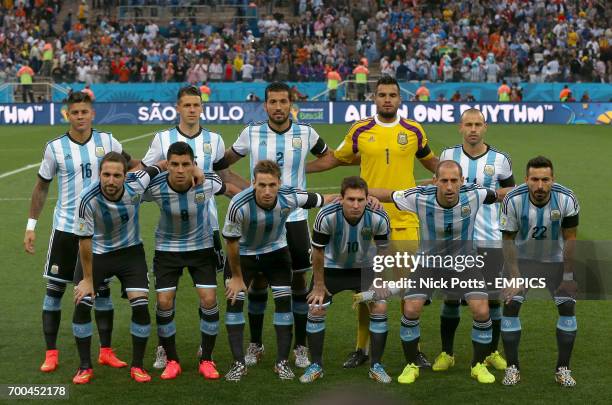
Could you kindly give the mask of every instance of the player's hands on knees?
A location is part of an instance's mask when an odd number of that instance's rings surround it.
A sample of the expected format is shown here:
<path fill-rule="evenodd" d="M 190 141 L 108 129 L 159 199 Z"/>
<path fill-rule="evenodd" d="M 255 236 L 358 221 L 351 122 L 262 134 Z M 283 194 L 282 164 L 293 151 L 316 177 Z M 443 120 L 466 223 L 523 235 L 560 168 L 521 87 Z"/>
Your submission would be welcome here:
<path fill-rule="evenodd" d="M 368 196 L 367 198 L 367 202 L 369 207 L 374 210 L 378 210 L 383 208 L 382 204 L 376 197 L 372 196 Z"/>
<path fill-rule="evenodd" d="M 311 292 L 307 296 L 307 300 L 308 304 L 316 307 L 323 306 L 324 302 L 327 295 L 331 295 L 323 283 L 315 283 Z"/>
<path fill-rule="evenodd" d="M 25 251 L 30 254 L 34 254 L 35 252 L 34 244 L 36 238 L 35 231 L 29 230 L 28 229 L 25 233 L 24 240 L 23 242 Z"/>
<path fill-rule="evenodd" d="M 560 297 L 565 297 L 576 298 L 578 286 L 575 280 L 563 280 L 560 284 L 558 288 L 555 292 L 555 296 Z"/>
<path fill-rule="evenodd" d="M 225 294 L 226 298 L 231 300 L 231 305 L 234 305 L 237 297 L 240 292 L 248 290 L 242 278 L 240 277 L 231 277 L 226 283 L 226 289 Z"/>
<path fill-rule="evenodd" d="M 372 290 L 375 292 L 374 297 L 378 300 L 384 300 L 391 296 L 391 291 L 387 288 L 379 288 L 371 287 L 371 291 Z"/>
<path fill-rule="evenodd" d="M 502 290 L 502 295 L 501 295 L 505 304 L 509 304 L 513 297 L 519 294 L 523 289 L 524 288 L 522 288 L 509 287 Z"/>
<path fill-rule="evenodd" d="M 93 301 L 94 296 L 93 283 L 91 280 L 82 279 L 74 288 L 74 301 L 77 306 L 83 298 L 90 296 Z"/>

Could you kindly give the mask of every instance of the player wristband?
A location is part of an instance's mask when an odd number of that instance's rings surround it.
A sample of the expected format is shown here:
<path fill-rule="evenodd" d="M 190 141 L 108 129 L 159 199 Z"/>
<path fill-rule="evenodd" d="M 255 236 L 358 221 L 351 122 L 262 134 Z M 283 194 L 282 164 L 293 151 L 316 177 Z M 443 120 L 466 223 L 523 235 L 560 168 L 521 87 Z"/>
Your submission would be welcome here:
<path fill-rule="evenodd" d="M 35 219 L 29 218 L 27 223 L 26 230 L 29 231 L 34 231 L 37 223 L 37 220 Z"/>
<path fill-rule="evenodd" d="M 574 279 L 574 273 L 572 272 L 564 272 L 563 275 L 563 281 L 573 281 Z"/>

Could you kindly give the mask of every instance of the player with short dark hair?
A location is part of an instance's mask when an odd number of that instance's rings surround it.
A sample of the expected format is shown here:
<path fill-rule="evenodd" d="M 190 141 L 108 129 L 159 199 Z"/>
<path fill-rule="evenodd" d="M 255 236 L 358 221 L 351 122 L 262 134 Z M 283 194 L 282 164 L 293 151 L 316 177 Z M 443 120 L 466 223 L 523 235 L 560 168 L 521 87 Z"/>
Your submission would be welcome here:
<path fill-rule="evenodd" d="M 459 163 L 465 176 L 465 184 L 477 184 L 489 189 L 496 189 L 500 199 L 515 186 L 510 157 L 507 154 L 498 150 L 484 141 L 488 126 L 481 111 L 472 107 L 463 112 L 460 119 L 459 130 L 463 138 L 463 143 L 443 150 L 440 155 L 440 161 L 451 160 Z M 486 258 L 485 279 L 490 282 L 489 295 L 489 309 L 492 322 L 492 333 L 491 354 L 486 357 L 486 363 L 499 370 L 506 369 L 506 362 L 497 350 L 500 336 L 501 312 L 501 303 L 498 297 L 498 290 L 493 287 L 495 278 L 500 276 L 503 265 L 501 234 L 499 230 L 499 204 L 483 205 L 478 212 L 472 238 L 478 247 L 478 252 Z M 454 335 L 460 321 L 460 301 L 446 300 L 442 307 L 440 318 L 440 329 L 442 345 L 442 351 L 432 366 L 433 371 L 444 371 L 455 365 L 453 349 Z"/>
<path fill-rule="evenodd" d="M 281 184 L 281 170 L 277 163 L 267 160 L 261 160 L 253 168 L 253 185 L 233 197 L 229 205 L 223 231 L 228 254 L 229 272 L 226 283 L 227 309 L 225 322 L 234 362 L 225 379 L 238 382 L 246 373 L 243 339 L 244 323 L 243 306 L 245 292 L 256 274 L 261 273 L 272 290 L 275 304 L 274 323 L 277 339 L 277 356 L 274 369 L 281 379 L 293 379 L 294 375 L 288 363 L 288 357 L 291 346 L 293 323 L 293 314 L 291 310 L 291 283 L 292 275 L 290 254 L 287 245 L 287 233 L 285 224 L 292 212 L 299 208 L 307 209 L 321 206 L 334 197 L 303 191 Z"/>
<path fill-rule="evenodd" d="M 93 376 L 90 351 L 92 330 L 91 309 L 102 285 L 115 276 L 120 280 L 124 297 L 129 300 L 132 311 L 132 319 L 131 328 L 133 352 L 130 374 L 132 379 L 138 382 L 148 382 L 152 377 L 143 369 L 143 359 L 147 340 L 150 333 L 150 318 L 148 310 L 148 286 L 147 267 L 139 227 L 139 209 L 142 195 L 153 177 L 160 173 L 160 167 L 152 166 L 142 171 L 127 174 L 127 161 L 119 152 L 108 152 L 101 160 L 99 170 L 99 180 L 92 183 L 80 193 L 75 232 L 79 239 L 79 257 L 75 273 L 75 300 L 76 304 L 73 317 L 73 330 L 80 359 L 80 365 L 73 379 L 74 384 L 88 384 Z"/>
<path fill-rule="evenodd" d="M 342 291 L 349 290 L 360 292 L 368 289 L 371 285 L 365 282 L 371 274 L 368 270 L 370 260 L 376 249 L 375 242 L 383 243 L 388 240 L 390 231 L 389 218 L 383 210 L 376 210 L 367 206 L 368 188 L 366 182 L 358 176 L 344 178 L 341 187 L 342 201 L 328 205 L 319 211 L 314 224 L 313 235 L 313 279 L 308 300 L 310 305 L 307 328 L 309 345 L 312 358 L 312 363 L 300 378 L 302 383 L 309 383 L 323 376 L 323 364 L 322 360 L 326 313 L 334 295 Z M 381 363 L 387 336 L 387 305 L 385 299 L 370 302 L 370 322 L 369 326 L 372 349 L 369 377 L 379 382 L 390 384 L 391 380 Z"/>
<path fill-rule="evenodd" d="M 179 116 L 179 123 L 176 127 L 157 132 L 154 136 L 149 148 L 141 162 L 143 167 L 165 159 L 170 145 L 179 141 L 187 143 L 192 148 L 196 165 L 205 173 L 216 172 L 226 185 L 226 193 L 231 196 L 249 185 L 246 181 L 231 171 L 224 157 L 225 147 L 224 142 L 220 134 L 210 131 L 200 125 L 200 117 L 203 111 L 200 89 L 194 86 L 185 86 L 179 90 L 177 96 L 176 109 Z M 219 230 L 218 215 L 214 198 L 208 206 L 210 211 L 211 225 L 214 231 L 214 247 L 217 258 L 217 267 L 219 271 L 223 268 L 224 258 Z M 153 367 L 162 370 L 166 365 L 166 356 L 160 343 L 156 351 L 156 357 Z M 202 354 L 198 352 L 198 358 Z"/>
<path fill-rule="evenodd" d="M 394 201 L 398 209 L 414 212 L 418 215 L 421 225 L 421 249 L 427 250 L 434 248 L 428 254 L 440 255 L 440 250 L 445 254 L 454 253 L 453 241 L 471 241 L 478 211 L 483 205 L 494 203 L 498 198 L 496 192 L 474 184 L 465 186 L 460 164 L 450 159 L 437 164 L 434 185 L 417 187 L 402 191 L 370 189 L 370 193 L 384 202 Z M 490 352 L 491 334 L 491 320 L 489 316 L 488 294 L 482 273 L 476 268 L 464 270 L 454 277 L 469 277 L 470 284 L 466 289 L 458 290 L 443 289 L 450 295 L 455 294 L 466 299 L 473 315 L 472 341 L 473 349 L 471 376 L 481 383 L 492 383 L 495 379 L 483 362 Z M 405 384 L 413 383 L 419 375 L 419 368 L 415 365 L 420 337 L 420 315 L 426 299 L 430 298 L 433 289 L 421 284 L 419 279 L 428 277 L 431 273 L 439 279 L 447 279 L 456 273 L 452 269 L 440 268 L 417 269 L 413 274 L 416 278 L 416 287 L 408 289 L 404 297 L 404 302 L 400 333 L 403 349 L 407 364 L 402 373 L 398 378 L 398 382 Z M 472 249 L 468 246 L 460 246 L 461 254 L 470 253 Z M 441 246 L 435 242 L 441 240 Z"/>
<path fill-rule="evenodd" d="M 559 315 L 556 330 L 558 353 L 555 375 L 555 379 L 562 387 L 572 387 L 577 384 L 571 374 L 570 361 L 577 330 L 577 325 L 575 312 L 577 287 L 574 277 L 573 254 L 579 221 L 580 206 L 576 197 L 571 190 L 555 182 L 552 162 L 547 157 L 537 156 L 527 162 L 525 182 L 506 195 L 502 205 L 500 228 L 503 234 L 505 265 L 510 277 L 544 277 L 549 291 L 555 302 Z M 501 334 L 508 365 L 502 384 L 507 385 L 516 385 L 520 380 L 518 349 L 522 330 L 519 314 L 521 306 L 525 299 L 526 292 L 518 288 L 508 288 L 503 291 L 505 300 L 501 330 Z"/>
<path fill-rule="evenodd" d="M 58 198 L 54 211 L 53 224 L 43 276 L 47 279 L 46 292 L 43 303 L 42 322 L 46 345 L 46 357 L 39 370 L 52 373 L 58 366 L 59 352 L 56 345 L 61 316 L 61 301 L 68 283 L 74 282 L 74 271 L 78 254 L 78 239 L 75 233 L 75 218 L 78 207 L 77 200 L 82 190 L 98 179 L 100 160 L 110 151 L 123 152 L 121 144 L 108 132 L 99 131 L 91 127 L 95 113 L 90 96 L 81 92 L 72 92 L 67 100 L 67 116 L 70 126 L 67 132 L 61 136 L 50 141 L 46 144 L 36 183 L 32 193 L 29 216 L 24 239 L 24 246 L 27 253 L 34 254 L 35 235 L 35 225 L 43 209 L 48 193 L 50 184 L 54 177 L 58 177 Z M 116 357 L 111 346 L 114 312 L 108 282 L 101 287 L 98 298 L 95 303 L 95 316 L 100 339 L 100 354 L 97 362 L 114 367 L 123 367 L 128 365 Z"/>
<path fill-rule="evenodd" d="M 321 158 L 330 153 L 326 143 L 310 125 L 293 121 L 290 117 L 292 102 L 290 89 L 286 83 L 274 82 L 266 87 L 264 107 L 269 120 L 251 124 L 244 128 L 235 142 L 225 153 L 225 158 L 230 165 L 247 155 L 250 156 L 251 175 L 254 176 L 254 168 L 258 162 L 268 159 L 277 162 L 282 172 L 282 184 L 301 189 L 306 189 L 306 163 L 309 153 Z M 311 268 L 310 249 L 310 236 L 306 211 L 298 208 L 289 217 L 286 224 L 287 240 L 291 257 L 292 268 L 294 273 L 292 283 L 292 307 L 295 324 L 295 342 L 294 347 L 295 363 L 297 367 L 304 368 L 309 365 L 308 352 L 306 345 L 306 327 L 308 308 L 306 301 L 307 287 L 305 273 Z M 262 277 L 256 275 L 248 293 L 249 300 L 248 309 L 251 338 L 246 357 L 247 366 L 255 365 L 264 352 L 262 337 L 263 323 L 267 300 L 267 286 Z"/>
<path fill-rule="evenodd" d="M 176 292 L 184 267 L 188 269 L 199 298 L 200 329 L 202 353 L 200 357 L 199 372 L 207 379 L 219 379 L 219 374 L 212 358 L 212 354 L 218 332 L 219 312 L 216 296 L 216 258 L 214 250 L 214 236 L 209 211 L 213 196 L 225 193 L 225 187 L 219 176 L 213 173 L 206 174 L 204 183 L 194 185 L 194 173 L 196 168 L 193 151 L 187 142 L 177 142 L 170 145 L 167 152 L 167 163 L 168 171 L 156 177 L 149 185 L 144 195 L 145 200 L 155 202 L 160 208 L 160 217 L 156 232 L 156 245 L 153 266 L 157 296 L 156 316 L 158 337 L 167 357 L 167 363 L 161 379 L 175 379 L 181 372 L 175 340 L 176 326 L 174 321 Z"/>

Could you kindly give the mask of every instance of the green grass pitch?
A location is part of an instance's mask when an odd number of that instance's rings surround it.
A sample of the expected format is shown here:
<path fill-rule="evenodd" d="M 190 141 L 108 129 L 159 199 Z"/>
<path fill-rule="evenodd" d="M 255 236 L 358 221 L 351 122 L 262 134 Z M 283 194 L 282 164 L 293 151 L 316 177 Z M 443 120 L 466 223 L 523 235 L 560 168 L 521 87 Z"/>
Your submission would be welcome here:
<path fill-rule="evenodd" d="M 0 177 L 0 255 L 1 259 L 0 330 L 0 384 L 69 384 L 71 402 L 89 402 L 100 401 L 132 403 L 210 403 L 291 401 L 310 402 L 330 392 L 369 393 L 375 397 L 420 403 L 445 401 L 458 403 L 475 402 L 560 402 L 609 403 L 610 387 L 612 304 L 603 301 L 579 302 L 577 308 L 579 330 L 571 366 L 579 385 L 574 389 L 562 389 L 554 383 L 553 372 L 556 356 L 555 327 L 557 315 L 552 301 L 528 300 L 522 311 L 523 335 L 521 347 L 522 382 L 512 389 L 499 384 L 503 373 L 494 371 L 498 381 L 486 387 L 469 378 L 470 338 L 470 317 L 464 307 L 456 341 L 457 365 L 444 375 L 424 371 L 414 385 L 406 386 L 394 383 L 384 387 L 367 379 L 367 367 L 351 370 L 340 368 L 345 356 L 354 346 L 356 315 L 350 308 L 350 293 L 339 294 L 328 314 L 324 359 L 326 368 L 325 378 L 310 385 L 279 381 L 272 371 L 276 343 L 270 315 L 274 304 L 269 301 L 264 337 L 267 353 L 262 363 L 251 369 L 241 383 L 233 384 L 223 381 L 204 381 L 197 373 L 196 351 L 199 343 L 197 300 L 188 279 L 183 279 L 177 301 L 177 343 L 184 373 L 175 381 L 159 380 L 160 372 L 151 368 L 156 339 L 154 326 L 146 355 L 146 365 L 153 374 L 152 384 L 140 385 L 130 381 L 127 369 L 119 370 L 96 366 L 94 381 L 88 386 L 71 386 L 71 379 L 78 363 L 70 325 L 72 313 L 71 290 L 67 291 L 63 304 L 63 316 L 58 344 L 61 353 L 59 370 L 47 375 L 38 371 L 44 352 L 40 310 L 45 287 L 41 275 L 46 252 L 56 194 L 55 180 L 37 228 L 36 255 L 30 256 L 23 252 L 22 241 L 32 188 L 36 177 L 37 166 L 13 175 Z M 486 141 L 511 155 L 516 181 L 522 182 L 526 160 L 542 153 L 554 160 L 557 181 L 575 191 L 581 203 L 580 239 L 609 239 L 612 218 L 609 214 L 611 130 L 603 126 L 518 126 L 490 125 Z M 63 127 L 3 126 L 0 132 L 0 174 L 40 162 L 44 143 L 65 131 Z M 119 283 L 112 282 L 115 317 L 113 344 L 120 358 L 130 361 L 129 305 L 119 297 Z M 399 303 L 395 300 L 390 303 L 390 332 L 383 360 L 389 373 L 396 378 L 404 365 L 399 340 Z M 135 158 L 142 158 L 157 126 L 106 126 L 99 129 L 113 132 L 120 141 L 149 134 L 123 144 Z M 425 309 L 422 321 L 423 349 L 432 361 L 439 351 L 439 301 Z M 336 192 L 343 176 L 359 173 L 356 167 L 344 167 L 308 177 L 309 188 L 323 192 Z M 461 143 L 456 125 L 431 125 L 425 127 L 432 147 L 438 154 L 442 147 Z M 156 206 L 145 204 L 142 209 L 142 233 L 149 263 L 153 253 L 153 230 L 158 216 Z M 215 359 L 221 373 L 228 370 L 230 356 L 225 329 L 221 326 L 215 351 Z M 317 129 L 330 146 L 337 147 L 349 125 L 316 125 Z M 241 126 L 209 126 L 223 135 L 227 148 L 237 136 Z M 224 218 L 228 200 L 219 197 L 219 217 Z M 243 176 L 249 168 L 246 158 L 234 168 Z M 417 167 L 416 178 L 428 177 L 422 167 Z M 225 306 L 220 297 L 222 316 Z M 155 300 L 151 297 L 151 315 Z M 98 339 L 94 332 L 94 347 Z"/>

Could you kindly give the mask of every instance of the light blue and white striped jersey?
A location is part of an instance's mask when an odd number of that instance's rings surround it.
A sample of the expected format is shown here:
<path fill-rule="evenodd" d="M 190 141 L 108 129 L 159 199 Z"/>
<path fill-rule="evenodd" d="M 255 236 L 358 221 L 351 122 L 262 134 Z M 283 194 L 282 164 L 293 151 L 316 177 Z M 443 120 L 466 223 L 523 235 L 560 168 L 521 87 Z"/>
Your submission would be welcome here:
<path fill-rule="evenodd" d="M 357 223 L 353 225 L 346 220 L 341 203 L 333 203 L 322 208 L 317 215 L 314 225 L 312 245 L 321 248 L 325 248 L 324 268 L 352 269 L 367 266 L 376 250 L 375 240 L 388 240 L 390 231 L 390 219 L 384 210 L 376 210 L 366 207 L 364 213 Z"/>
<path fill-rule="evenodd" d="M 220 178 L 217 174 L 206 174 L 204 182 L 184 192 L 177 192 L 170 185 L 168 181 L 168 172 L 164 172 L 151 181 L 144 195 L 144 200 L 156 202 L 160 210 L 160 217 L 156 232 L 156 250 L 176 252 L 183 252 L 204 249 L 213 247 L 213 229 L 210 222 L 209 207 L 213 200 L 215 194 L 221 194 L 226 190 Z"/>
<path fill-rule="evenodd" d="M 445 241 L 454 240 L 473 240 L 476 217 L 479 210 L 483 204 L 493 204 L 497 198 L 495 191 L 474 184 L 460 186 L 459 201 L 453 208 L 443 208 L 436 199 L 437 187 L 433 185 L 427 186 L 421 186 L 401 191 L 396 191 L 391 195 L 398 209 L 413 212 L 418 216 L 420 224 L 420 240 L 433 240 Z"/>
<path fill-rule="evenodd" d="M 287 246 L 285 223 L 292 212 L 299 208 L 307 208 L 321 207 L 324 201 L 322 195 L 317 193 L 311 193 L 283 185 L 279 189 L 277 200 L 273 208 L 265 209 L 259 206 L 256 202 L 254 187 L 250 187 L 237 194 L 232 198 L 228 207 L 226 218 L 223 229 L 223 236 L 227 238 L 240 238 L 240 255 L 254 255 L 272 252 Z"/>
<path fill-rule="evenodd" d="M 75 234 L 79 236 L 92 237 L 92 246 L 94 254 L 102 254 L 140 244 L 142 243 L 139 225 L 139 208 L 142 196 L 151 181 L 150 176 L 146 171 L 128 172 L 124 185 L 124 192 L 118 201 L 110 201 L 103 195 L 99 179 L 83 190 L 80 197 L 77 224 Z"/>
<path fill-rule="evenodd" d="M 228 167 L 224 160 L 225 146 L 224 142 L 221 136 L 202 127 L 197 135 L 190 137 L 181 132 L 177 126 L 163 131 L 156 132 L 147 152 L 142 160 L 145 165 L 150 166 L 162 160 L 166 160 L 167 152 L 171 144 L 181 141 L 189 144 L 194 152 L 194 160 L 199 168 L 206 173 L 211 173 L 218 170 L 222 170 Z M 212 203 L 209 206 L 210 220 L 214 230 L 219 230 L 219 224 L 216 204 L 213 197 Z"/>
<path fill-rule="evenodd" d="M 465 152 L 462 145 L 458 145 L 443 150 L 440 155 L 440 161 L 447 160 L 453 160 L 461 165 L 466 184 L 477 184 L 488 189 L 495 189 L 503 187 L 511 187 L 515 185 L 512 170 L 511 160 L 508 155 L 488 145 L 485 153 L 476 157 L 472 157 Z M 499 229 L 499 204 L 491 204 L 481 207 L 477 214 L 474 237 L 478 246 L 493 247 L 501 247 L 501 233 Z"/>
<path fill-rule="evenodd" d="M 304 190 L 306 189 L 306 162 L 309 152 L 319 156 L 327 150 L 327 146 L 317 132 L 308 124 L 292 122 L 290 127 L 283 133 L 279 133 L 270 128 L 267 121 L 252 123 L 244 128 L 232 147 L 233 151 L 241 156 L 250 155 L 250 169 L 252 178 L 254 166 L 261 160 L 271 160 L 279 164 L 282 174 L 282 184 Z M 288 222 L 302 221 L 309 217 L 303 209 L 298 209 L 290 215 Z"/>
<path fill-rule="evenodd" d="M 520 258 L 549 262 L 563 262 L 563 255 L 564 241 L 561 228 L 570 228 L 578 225 L 578 216 L 580 209 L 577 198 L 571 190 L 559 184 L 553 184 L 549 201 L 542 207 L 534 206 L 529 197 L 529 190 L 527 184 L 522 184 L 506 195 L 502 204 L 500 227 L 501 231 L 517 232 L 515 242 L 518 247 Z"/>
<path fill-rule="evenodd" d="M 75 141 L 67 133 L 50 141 L 46 145 L 38 174 L 41 179 L 48 182 L 52 181 L 54 176 L 58 176 L 58 198 L 54 211 L 53 228 L 64 232 L 75 233 L 75 220 L 78 206 L 77 201 L 82 190 L 98 179 L 99 173 L 99 163 L 106 153 L 113 151 L 122 152 L 122 146 L 110 133 L 102 132 L 93 129 L 90 138 L 82 144 Z"/>

